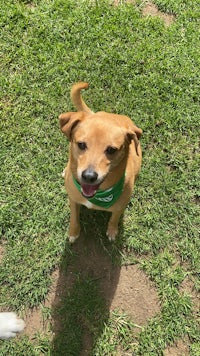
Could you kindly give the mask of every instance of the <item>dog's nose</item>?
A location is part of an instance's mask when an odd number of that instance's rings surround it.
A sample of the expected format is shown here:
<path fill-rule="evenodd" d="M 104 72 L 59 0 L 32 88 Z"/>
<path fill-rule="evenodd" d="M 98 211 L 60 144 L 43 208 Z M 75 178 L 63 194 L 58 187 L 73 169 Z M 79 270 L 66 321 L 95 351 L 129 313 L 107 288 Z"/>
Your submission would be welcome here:
<path fill-rule="evenodd" d="M 92 184 L 90 183 L 95 183 L 96 179 L 97 181 L 98 175 L 95 171 L 90 168 L 87 169 L 82 172 L 82 179 L 83 179 L 85 183 Z"/>

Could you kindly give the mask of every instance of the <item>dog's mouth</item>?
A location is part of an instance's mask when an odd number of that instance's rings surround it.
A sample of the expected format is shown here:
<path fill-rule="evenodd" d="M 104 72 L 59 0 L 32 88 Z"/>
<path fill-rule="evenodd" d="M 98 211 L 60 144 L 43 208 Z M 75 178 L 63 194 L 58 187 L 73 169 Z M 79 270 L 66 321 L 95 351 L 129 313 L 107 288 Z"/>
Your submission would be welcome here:
<path fill-rule="evenodd" d="M 98 189 L 100 184 L 93 185 L 89 184 L 81 184 L 81 191 L 83 196 L 87 198 L 92 198 L 96 193 Z"/>

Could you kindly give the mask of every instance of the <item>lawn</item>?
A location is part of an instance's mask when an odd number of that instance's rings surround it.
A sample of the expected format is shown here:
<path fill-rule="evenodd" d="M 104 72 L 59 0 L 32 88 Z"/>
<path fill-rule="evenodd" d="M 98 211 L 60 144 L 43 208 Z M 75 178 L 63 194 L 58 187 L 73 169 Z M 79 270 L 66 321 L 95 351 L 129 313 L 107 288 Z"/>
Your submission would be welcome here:
<path fill-rule="evenodd" d="M 199 234 L 199 141 L 200 33 L 199 0 L 155 0 L 157 16 L 143 15 L 147 1 L 117 2 L 74 0 L 42 0 L 34 1 L 0 0 L 1 10 L 1 94 L 0 149 L 1 175 L 0 221 L 1 231 L 0 310 L 15 310 L 28 321 L 25 333 L 12 340 L 0 342 L 1 355 L 91 355 L 95 356 L 134 355 L 200 355 L 199 302 L 200 245 Z M 107 214 L 82 210 L 82 235 L 73 247 L 68 243 L 67 234 L 69 219 L 69 208 L 61 173 L 66 164 L 68 143 L 59 128 L 58 117 L 61 112 L 74 110 L 69 96 L 71 84 L 80 80 L 90 82 L 90 87 L 83 95 L 88 105 L 95 111 L 102 110 L 128 115 L 144 131 L 141 141 L 143 152 L 143 166 L 131 200 L 121 221 L 119 238 L 112 245 L 105 237 Z M 128 302 L 113 307 L 121 273 L 136 267 L 143 277 L 137 285 L 138 294 L 144 286 L 143 276 L 158 300 L 158 310 L 139 325 Z M 37 331 L 31 326 L 39 312 L 46 327 L 40 324 Z M 165 25 L 163 13 L 174 20 Z M 135 284 L 134 273 L 129 283 Z M 105 273 L 112 277 L 109 284 Z M 30 312 L 34 316 L 28 319 Z"/>

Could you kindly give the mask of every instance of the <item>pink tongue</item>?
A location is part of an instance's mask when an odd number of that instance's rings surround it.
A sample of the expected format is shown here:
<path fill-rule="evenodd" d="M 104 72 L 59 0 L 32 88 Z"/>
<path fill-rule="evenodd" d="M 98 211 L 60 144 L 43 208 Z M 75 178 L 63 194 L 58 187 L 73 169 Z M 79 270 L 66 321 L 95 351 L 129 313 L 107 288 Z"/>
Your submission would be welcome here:
<path fill-rule="evenodd" d="M 94 196 L 98 188 L 98 185 L 93 185 L 83 184 L 81 185 L 82 191 L 82 193 L 84 196 L 89 198 Z"/>

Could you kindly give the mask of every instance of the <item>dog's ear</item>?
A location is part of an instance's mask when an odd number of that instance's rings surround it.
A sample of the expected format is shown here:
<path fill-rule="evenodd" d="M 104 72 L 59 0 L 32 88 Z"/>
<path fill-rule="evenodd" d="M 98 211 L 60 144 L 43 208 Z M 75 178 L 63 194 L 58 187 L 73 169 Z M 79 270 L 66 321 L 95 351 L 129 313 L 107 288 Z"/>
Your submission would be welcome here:
<path fill-rule="evenodd" d="M 74 129 L 80 122 L 84 120 L 87 115 L 85 112 L 66 112 L 68 113 L 64 113 L 59 116 L 60 126 L 61 130 L 69 139 L 70 141 L 72 138 L 72 134 Z"/>
<path fill-rule="evenodd" d="M 137 155 L 139 155 L 138 150 L 139 140 L 142 134 L 142 129 L 138 128 L 137 126 L 133 125 L 132 130 L 127 133 L 127 138 L 129 143 L 131 143 L 131 141 L 134 141 L 136 151 Z"/>
<path fill-rule="evenodd" d="M 142 129 L 137 127 L 136 125 L 133 125 L 133 130 L 136 135 L 138 139 L 139 140 L 142 134 Z"/>

